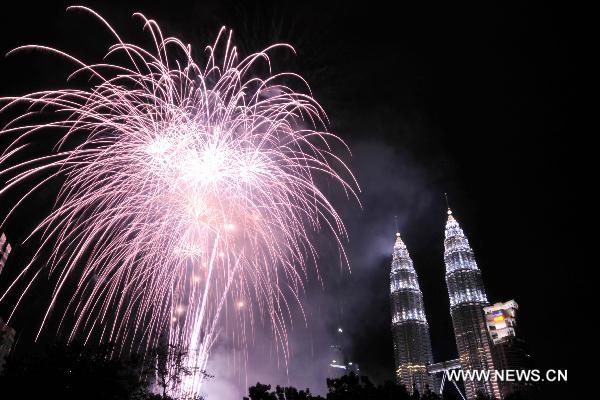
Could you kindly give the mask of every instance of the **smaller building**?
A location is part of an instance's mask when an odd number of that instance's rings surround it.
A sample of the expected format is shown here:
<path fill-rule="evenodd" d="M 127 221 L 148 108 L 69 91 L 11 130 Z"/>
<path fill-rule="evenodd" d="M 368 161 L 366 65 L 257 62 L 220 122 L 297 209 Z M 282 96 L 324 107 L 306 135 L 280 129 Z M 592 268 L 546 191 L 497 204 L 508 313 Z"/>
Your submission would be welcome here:
<path fill-rule="evenodd" d="M 498 371 L 510 371 L 527 370 L 531 368 L 531 356 L 528 350 L 526 343 L 516 335 L 516 316 L 519 305 L 513 300 L 501 303 L 496 303 L 491 306 L 484 307 L 488 331 L 493 342 L 495 362 Z M 501 383 L 501 390 L 503 398 L 512 393 L 526 391 L 531 389 L 531 383 L 515 381 L 505 381 Z"/>
<path fill-rule="evenodd" d="M 516 336 L 515 332 L 516 324 L 516 314 L 518 309 L 518 305 L 513 299 L 506 302 L 495 303 L 494 305 L 483 307 L 486 318 L 486 324 L 491 338 L 494 344 L 500 343 L 507 338 Z"/>

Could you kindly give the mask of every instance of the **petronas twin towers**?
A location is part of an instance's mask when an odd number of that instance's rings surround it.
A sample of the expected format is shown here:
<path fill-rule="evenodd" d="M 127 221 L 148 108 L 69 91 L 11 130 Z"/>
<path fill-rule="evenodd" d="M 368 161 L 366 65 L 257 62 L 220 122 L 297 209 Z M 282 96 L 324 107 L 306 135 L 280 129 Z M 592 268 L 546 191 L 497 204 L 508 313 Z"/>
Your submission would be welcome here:
<path fill-rule="evenodd" d="M 407 249 L 401 238 L 399 232 L 394 246 L 391 275 L 391 289 L 392 331 L 393 337 L 397 379 L 411 391 L 416 387 L 423 394 L 422 388 L 434 387 L 430 376 L 427 371 L 427 365 L 433 362 L 429 329 L 424 310 L 423 297 L 418 284 L 417 275 Z"/>
<path fill-rule="evenodd" d="M 444 247 L 444 258 L 446 269 L 446 280 L 450 302 L 450 312 L 452 318 L 460 365 L 463 370 L 485 370 L 494 371 L 492 348 L 487 331 L 483 309 L 488 303 L 480 271 L 475 260 L 473 252 L 466 237 L 449 209 L 446 225 Z M 423 298 L 418 282 L 416 273 L 408 251 L 398 232 L 394 248 L 390 278 L 391 286 L 392 329 L 397 382 L 405 385 L 410 392 L 417 390 L 422 393 L 427 389 L 436 390 L 439 386 L 439 377 L 431 373 L 427 367 L 433 363 L 429 330 L 424 309 Z M 478 391 L 500 399 L 500 392 L 496 381 L 465 381 L 466 398 L 470 400 L 475 398 Z"/>

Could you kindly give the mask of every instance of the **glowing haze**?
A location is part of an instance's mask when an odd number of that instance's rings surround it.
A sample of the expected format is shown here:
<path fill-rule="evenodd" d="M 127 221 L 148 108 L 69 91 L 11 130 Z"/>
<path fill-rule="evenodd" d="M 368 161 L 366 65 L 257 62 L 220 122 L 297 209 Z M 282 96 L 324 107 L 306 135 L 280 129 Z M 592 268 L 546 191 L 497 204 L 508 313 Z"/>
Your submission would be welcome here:
<path fill-rule="evenodd" d="M 269 53 L 275 47 L 293 48 L 280 43 L 242 59 L 232 43 L 232 33 L 222 28 L 211 46 L 206 47 L 205 63 L 195 64 L 190 46 L 173 37 L 164 37 L 157 23 L 135 13 L 154 44 L 148 48 L 124 41 L 100 15 L 85 7 L 69 8 L 91 14 L 114 35 L 115 41 L 101 62 L 89 64 L 59 50 L 30 44 L 13 50 L 34 49 L 56 54 L 75 64 L 71 79 L 81 76 L 89 79 L 89 87 L 43 91 L 1 99 L 2 111 L 19 114 L 0 130 L 0 134 L 11 139 L 0 157 L 0 177 L 6 182 L 0 194 L 27 186 L 26 194 L 16 202 L 3 224 L 26 197 L 56 178 L 63 182 L 53 210 L 31 234 L 42 242 L 34 257 L 0 298 L 2 302 L 12 290 L 19 290 L 11 318 L 28 289 L 44 270 L 56 276 L 56 286 L 38 334 L 42 331 L 52 309 L 62 295 L 68 299 L 62 322 L 70 321 L 70 337 L 118 343 L 123 347 L 144 351 L 164 341 L 188 349 L 187 366 L 197 372 L 183 382 L 180 391 L 198 393 L 210 351 L 222 329 L 228 329 L 243 348 L 257 323 L 269 322 L 283 358 L 288 358 L 286 323 L 291 315 L 290 307 L 300 303 L 306 269 L 318 259 L 311 241 L 311 232 L 329 229 L 344 259 L 341 241 L 345 235 L 343 222 L 316 183 L 325 177 L 336 182 L 352 198 L 358 189 L 354 177 L 333 149 L 345 146 L 338 137 L 326 131 L 326 116 L 301 77 L 292 73 L 272 74 Z M 61 133 L 43 157 L 26 157 L 30 144 L 49 132 Z M 73 289 L 66 289 L 74 279 L 77 283 Z"/>

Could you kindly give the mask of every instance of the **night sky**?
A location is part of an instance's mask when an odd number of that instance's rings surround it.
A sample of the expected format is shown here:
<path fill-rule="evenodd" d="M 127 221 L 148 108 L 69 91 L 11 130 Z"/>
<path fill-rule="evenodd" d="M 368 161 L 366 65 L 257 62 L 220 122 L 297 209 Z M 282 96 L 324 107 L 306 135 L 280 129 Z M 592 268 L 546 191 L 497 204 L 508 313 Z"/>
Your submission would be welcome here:
<path fill-rule="evenodd" d="M 566 78 L 574 72 L 566 39 L 566 13 L 542 3 L 470 2 L 442 4 L 404 2 L 391 9 L 384 3 L 322 2 L 181 2 L 173 0 L 162 4 L 81 2 L 101 12 L 123 35 L 131 39 L 140 38 L 140 24 L 129 17 L 137 10 L 158 21 L 164 31 L 191 43 L 199 60 L 221 25 L 231 27 L 242 53 L 259 50 L 277 40 L 293 44 L 298 56 L 275 53 L 274 67 L 303 74 L 331 120 L 330 130 L 345 139 L 354 154 L 347 158 L 361 186 L 360 205 L 333 191 L 332 197 L 348 225 L 350 272 L 338 262 L 334 244 L 319 235 L 321 284 L 312 275 L 304 302 L 309 316 L 308 329 L 300 318 L 294 321 L 290 341 L 293 350 L 288 375 L 271 354 L 271 337 L 258 331 L 255 345 L 250 351 L 248 382 L 289 383 L 323 392 L 322 368 L 337 327 L 343 325 L 345 349 L 366 374 L 378 382 L 394 377 L 389 304 L 389 272 L 397 215 L 399 229 L 415 263 L 429 320 L 435 361 L 456 358 L 443 266 L 443 234 L 446 217 L 443 192 L 448 192 L 450 204 L 474 250 L 491 302 L 514 299 L 520 304 L 517 333 L 528 342 L 538 365 L 549 368 L 567 368 L 566 324 L 556 320 L 570 308 L 558 295 L 567 282 L 557 277 L 570 266 L 562 230 L 566 223 L 563 167 L 567 150 L 560 140 L 567 128 L 567 107 L 573 95 Z M 90 61 L 98 60 L 110 42 L 110 36 L 84 15 L 64 12 L 66 2 L 33 7 L 23 2 L 4 9 L 0 31 L 0 53 L 4 54 L 18 44 L 47 43 Z M 23 54 L 0 59 L 0 95 L 23 94 L 31 90 L 64 87 L 69 65 L 48 55 Z M 237 382 L 228 366 L 226 337 L 214 357 L 215 392 L 238 393 L 247 382 Z M 51 201 L 51 189 L 35 199 L 39 203 L 4 228 L 15 246 Z M 17 250 L 7 267 L 22 265 L 25 252 Z M 0 198 L 0 211 L 6 212 L 7 202 Z M 0 307 L 1 316 L 6 318 L 7 307 Z M 17 317 L 15 327 L 25 323 Z M 0 275 L 0 287 L 7 285 Z"/>

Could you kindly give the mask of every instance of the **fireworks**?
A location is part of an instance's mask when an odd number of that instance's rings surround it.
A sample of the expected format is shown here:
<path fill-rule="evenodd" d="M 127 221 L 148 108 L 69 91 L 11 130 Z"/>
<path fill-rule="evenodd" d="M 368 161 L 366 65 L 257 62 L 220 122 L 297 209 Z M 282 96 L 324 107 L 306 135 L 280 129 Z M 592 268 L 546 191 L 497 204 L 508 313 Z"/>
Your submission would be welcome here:
<path fill-rule="evenodd" d="M 242 59 L 232 43 L 232 33 L 222 29 L 200 65 L 192 61 L 192 48 L 174 37 L 164 37 L 156 22 L 136 13 L 155 45 L 149 49 L 124 41 L 102 17 L 86 7 L 70 7 L 93 15 L 116 37 L 103 62 L 91 65 L 57 49 L 41 46 L 25 46 L 12 50 L 36 49 L 60 55 L 76 65 L 70 78 L 89 77 L 89 88 L 44 91 L 2 99 L 2 112 L 28 107 L 0 131 L 11 140 L 0 157 L 0 177 L 5 183 L 0 195 L 25 185 L 29 188 L 25 198 L 51 180 L 61 179 L 62 185 L 52 212 L 30 234 L 41 237 L 41 246 L 33 259 L 0 298 L 24 285 L 14 311 L 33 281 L 46 269 L 58 279 L 47 312 L 41 321 L 39 335 L 60 295 L 68 298 L 64 316 L 74 316 L 70 336 L 150 348 L 166 337 L 169 343 L 189 348 L 188 366 L 203 371 L 219 330 L 219 315 L 225 310 L 235 313 L 238 323 L 232 333 L 241 343 L 259 318 L 270 320 L 275 337 L 287 358 L 286 319 L 289 314 L 288 298 L 299 298 L 308 262 L 317 259 L 309 234 L 323 226 L 330 230 L 340 247 L 345 233 L 341 219 L 315 181 L 325 176 L 338 183 L 350 197 L 358 188 L 349 170 L 329 144 L 344 142 L 324 129 L 327 117 L 300 76 L 290 73 L 260 75 L 258 71 L 270 70 L 269 52 L 275 47 L 293 48 L 281 43 Z M 27 160 L 27 144 L 46 132 L 59 130 L 62 134 L 46 156 Z M 196 374 L 183 389 L 196 391 L 202 377 Z M 45 267 L 38 267 L 45 252 L 51 253 Z M 74 291 L 66 292 L 67 282 L 77 281 Z M 306 89 L 294 91 L 289 82 Z M 23 199 L 15 203 L 11 213 L 20 205 Z"/>

